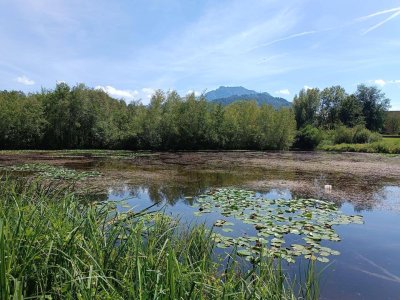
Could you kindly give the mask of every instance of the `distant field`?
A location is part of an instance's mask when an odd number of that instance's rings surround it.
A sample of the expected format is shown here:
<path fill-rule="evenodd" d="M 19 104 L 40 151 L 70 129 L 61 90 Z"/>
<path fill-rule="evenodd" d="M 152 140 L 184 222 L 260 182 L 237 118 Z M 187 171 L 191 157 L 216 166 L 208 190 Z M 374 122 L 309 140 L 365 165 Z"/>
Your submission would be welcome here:
<path fill-rule="evenodd" d="M 398 137 L 384 137 L 382 142 L 384 142 L 386 144 L 391 145 L 395 145 L 400 146 L 400 136 Z"/>

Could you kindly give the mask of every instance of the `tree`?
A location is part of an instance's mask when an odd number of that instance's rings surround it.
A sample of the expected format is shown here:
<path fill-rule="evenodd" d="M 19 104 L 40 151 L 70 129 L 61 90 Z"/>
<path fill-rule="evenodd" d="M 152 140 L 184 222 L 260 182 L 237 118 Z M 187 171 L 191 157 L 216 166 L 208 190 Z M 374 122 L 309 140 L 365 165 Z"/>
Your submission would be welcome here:
<path fill-rule="evenodd" d="M 364 118 L 362 110 L 362 105 L 358 100 L 355 95 L 349 95 L 341 102 L 339 110 L 339 118 L 340 122 L 346 126 L 350 127 L 354 127 L 358 125 L 363 125 L 364 123 Z"/>
<path fill-rule="evenodd" d="M 317 115 L 320 105 L 320 93 L 319 89 L 315 88 L 313 89 L 302 89 L 297 97 L 296 94 L 293 103 L 293 107 L 298 128 L 302 128 L 306 125 L 314 125 L 317 121 Z"/>
<path fill-rule="evenodd" d="M 344 102 L 347 97 L 346 91 L 343 87 L 339 86 L 331 86 L 333 87 L 325 88 L 320 94 L 321 99 L 319 113 L 318 115 L 319 125 L 326 128 L 331 129 L 338 125 L 340 121 L 340 116 L 339 118 L 341 104 Z"/>
<path fill-rule="evenodd" d="M 369 87 L 361 83 L 357 88 L 355 95 L 357 99 L 362 105 L 362 111 L 364 116 L 366 128 L 373 131 L 380 131 L 383 127 L 386 113 L 390 106 L 390 101 L 381 90 L 374 86 Z"/>
<path fill-rule="evenodd" d="M 166 99 L 164 94 L 161 90 L 157 90 L 151 98 L 150 103 L 147 110 L 146 118 L 143 125 L 144 127 L 142 139 L 143 139 L 143 143 L 147 148 L 154 149 L 160 149 L 162 146 L 161 124 L 162 118 L 162 107 Z"/>
<path fill-rule="evenodd" d="M 388 113 L 385 120 L 385 131 L 386 133 L 395 134 L 400 134 L 400 112 L 396 112 L 392 111 L 393 112 L 388 112 Z"/>

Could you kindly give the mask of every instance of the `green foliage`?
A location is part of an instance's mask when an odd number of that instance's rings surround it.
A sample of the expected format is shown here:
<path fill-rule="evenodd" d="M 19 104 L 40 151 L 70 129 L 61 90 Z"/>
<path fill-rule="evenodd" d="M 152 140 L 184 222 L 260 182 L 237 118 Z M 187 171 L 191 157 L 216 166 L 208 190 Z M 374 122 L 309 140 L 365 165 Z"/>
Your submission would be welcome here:
<path fill-rule="evenodd" d="M 166 93 L 159 90 L 154 93 L 148 106 L 135 102 L 128 105 L 124 101 L 111 98 L 103 91 L 91 89 L 81 84 L 71 88 L 63 82 L 53 90 L 44 90 L 40 93 L 29 95 L 17 92 L 0 92 L 0 146 L 7 149 L 20 148 L 47 148 L 60 149 L 79 148 L 173 150 L 219 149 L 252 149 L 256 150 L 273 149 L 288 149 L 292 144 L 295 132 L 294 113 L 288 107 L 278 110 L 266 105 L 259 106 L 253 101 L 236 102 L 226 106 L 208 102 L 203 96 L 199 98 L 192 94 L 182 98 L 174 91 Z"/>
<path fill-rule="evenodd" d="M 398 111 L 389 111 L 391 112 L 387 112 L 384 125 L 384 132 L 390 134 L 396 134 L 394 135 L 400 134 L 400 112 Z"/>
<path fill-rule="evenodd" d="M 323 138 L 322 133 L 319 129 L 313 126 L 309 125 L 308 125 L 303 128 L 299 130 L 297 134 L 296 139 L 295 147 L 302 149 L 310 150 L 314 149 L 319 145 Z"/>
<path fill-rule="evenodd" d="M 27 96 L 20 92 L 10 92 L 4 91 L 0 93 L 0 146 L 8 146 L 8 148 L 15 148 L 24 147 L 29 148 L 39 144 L 42 140 L 45 128 L 48 125 L 43 112 L 43 106 L 39 99 L 35 95 Z"/>
<path fill-rule="evenodd" d="M 353 143 L 353 140 L 355 132 L 352 128 L 349 128 L 344 126 L 340 126 L 335 130 L 334 137 L 334 144 L 349 143 Z"/>
<path fill-rule="evenodd" d="M 339 112 L 339 121 L 344 125 L 348 127 L 354 127 L 361 124 L 362 126 L 364 123 L 364 118 L 362 110 L 362 105 L 354 95 L 349 95 L 340 103 Z"/>
<path fill-rule="evenodd" d="M 356 143 L 369 143 L 370 141 L 371 132 L 367 129 L 362 127 L 360 128 L 356 128 L 356 130 L 353 137 L 353 142 Z"/>
<path fill-rule="evenodd" d="M 362 109 L 365 121 L 365 125 L 367 129 L 374 131 L 378 131 L 382 130 L 384 123 L 386 111 L 390 108 L 390 100 L 386 97 L 384 93 L 375 86 L 369 87 L 361 83 L 357 88 L 355 95 L 357 99 L 362 106 Z"/>
<path fill-rule="evenodd" d="M 321 150 L 329 151 L 348 152 L 356 152 L 375 153 L 398 154 L 400 154 L 400 139 L 394 139 L 399 141 L 397 143 L 384 139 L 381 141 L 364 144 L 347 144 L 327 145 L 321 146 Z"/>
<path fill-rule="evenodd" d="M 33 182 L 28 186 L 19 182 L 1 180 L 0 188 L 0 299 L 210 299 L 297 299 L 296 286 L 286 278 L 279 263 L 261 255 L 248 270 L 241 268 L 241 259 L 237 256 L 229 256 L 227 263 L 222 265 L 213 251 L 214 245 L 209 232 L 202 226 L 185 229 L 174 219 L 159 213 L 149 213 L 149 211 L 119 213 L 115 208 L 115 203 L 87 203 L 68 190 L 43 188 Z M 314 291 L 318 291 L 317 281 L 313 275 L 306 278 L 307 288 L 313 285 L 313 292 L 300 286 L 300 294 L 313 294 L 315 299 L 319 297 Z"/>
<path fill-rule="evenodd" d="M 390 100 L 386 98 L 384 93 L 376 87 L 369 87 L 365 85 L 359 85 L 356 92 L 352 95 L 348 95 L 343 87 L 339 86 L 333 86 L 320 91 L 316 89 L 301 90 L 299 94 L 294 97 L 293 106 L 298 128 L 301 128 L 307 125 L 313 125 L 325 129 L 333 129 L 342 124 L 348 127 L 354 127 L 359 125 L 363 125 L 368 129 L 374 131 L 380 131 L 383 129 L 386 113 L 390 106 Z M 396 120 L 392 120 L 388 125 L 396 130 Z"/>
<path fill-rule="evenodd" d="M 302 89 L 299 94 L 294 97 L 293 103 L 293 107 L 298 128 L 302 128 L 303 126 L 310 125 L 316 125 L 317 121 L 318 111 L 320 107 L 321 100 L 320 97 L 320 93 L 319 89 Z"/>
<path fill-rule="evenodd" d="M 376 142 L 381 140 L 381 135 L 370 131 L 361 125 L 360 125 L 353 128 L 349 128 L 344 126 L 339 126 L 334 132 L 334 144 L 340 144 L 345 143 L 350 144 L 352 143 L 359 144 Z"/>
<path fill-rule="evenodd" d="M 347 95 L 344 88 L 340 86 L 331 86 L 333 87 L 325 88 L 320 94 L 321 101 L 318 116 L 318 124 L 323 127 L 330 129 L 334 128 L 338 124 L 340 123 L 340 118 L 341 106 L 347 97 Z"/>

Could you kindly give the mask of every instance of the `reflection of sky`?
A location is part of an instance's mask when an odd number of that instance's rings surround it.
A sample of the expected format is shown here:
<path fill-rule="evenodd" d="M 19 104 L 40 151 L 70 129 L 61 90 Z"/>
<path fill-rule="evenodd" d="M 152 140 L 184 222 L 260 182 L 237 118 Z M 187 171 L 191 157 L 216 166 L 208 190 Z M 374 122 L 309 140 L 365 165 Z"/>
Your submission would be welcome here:
<path fill-rule="evenodd" d="M 377 191 L 374 195 L 380 205 L 373 209 L 360 211 L 364 218 L 365 224 L 361 225 L 352 224 L 343 226 L 336 226 L 342 241 L 338 243 L 328 242 L 327 246 L 340 251 L 341 255 L 336 257 L 330 256 L 332 263 L 321 278 L 322 284 L 322 299 L 394 299 L 400 293 L 400 216 L 398 212 L 387 209 L 400 204 L 400 186 L 386 186 Z M 192 214 L 198 208 L 191 206 L 193 199 L 184 197 L 194 197 L 193 190 L 187 189 L 189 193 L 185 194 L 185 188 L 174 188 L 172 192 L 163 187 L 158 191 L 155 187 L 150 188 L 143 186 L 134 188 L 126 186 L 117 189 L 109 189 L 109 200 L 122 200 L 136 211 L 143 209 L 160 200 L 160 204 L 155 209 L 163 209 L 166 213 L 179 217 L 184 224 L 205 224 L 210 226 L 218 219 L 225 219 L 236 224 L 232 227 L 235 232 L 227 234 L 254 234 L 254 229 L 249 225 L 241 225 L 232 218 L 226 218 L 215 212 L 197 218 Z M 273 189 L 266 193 L 257 195 L 272 199 L 284 198 L 289 200 L 293 194 L 288 190 Z M 347 214 L 361 214 L 355 211 L 354 206 L 345 202 L 340 208 Z M 297 272 L 305 266 L 305 262 L 298 260 L 295 265 L 286 266 L 291 270 Z M 171 201 L 167 195 L 180 198 Z M 130 208 L 120 206 L 120 210 L 127 210 Z M 204 189 L 199 189 L 198 194 L 204 193 Z M 293 243 L 292 237 L 286 242 Z"/>

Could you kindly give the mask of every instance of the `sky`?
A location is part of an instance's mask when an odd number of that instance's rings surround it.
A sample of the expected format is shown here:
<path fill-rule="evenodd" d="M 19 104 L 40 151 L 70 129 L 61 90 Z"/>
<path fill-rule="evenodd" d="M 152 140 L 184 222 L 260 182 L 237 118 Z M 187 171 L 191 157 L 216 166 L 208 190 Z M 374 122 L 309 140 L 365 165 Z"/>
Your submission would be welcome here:
<path fill-rule="evenodd" d="M 391 100 L 392 110 L 400 110 L 400 1 L 388 0 L 298 0 L 281 1 L 277 0 L 142 0 L 0 0 L 0 90 L 21 90 L 25 92 L 39 91 L 43 88 L 54 88 L 57 82 L 65 82 L 69 84 L 84 83 L 90 87 L 102 89 L 112 96 L 130 101 L 139 100 L 146 104 L 155 89 L 176 90 L 182 95 L 192 92 L 199 94 L 223 86 L 242 86 L 291 100 L 303 88 L 341 85 L 350 93 L 354 92 L 360 83 L 378 86 Z"/>

